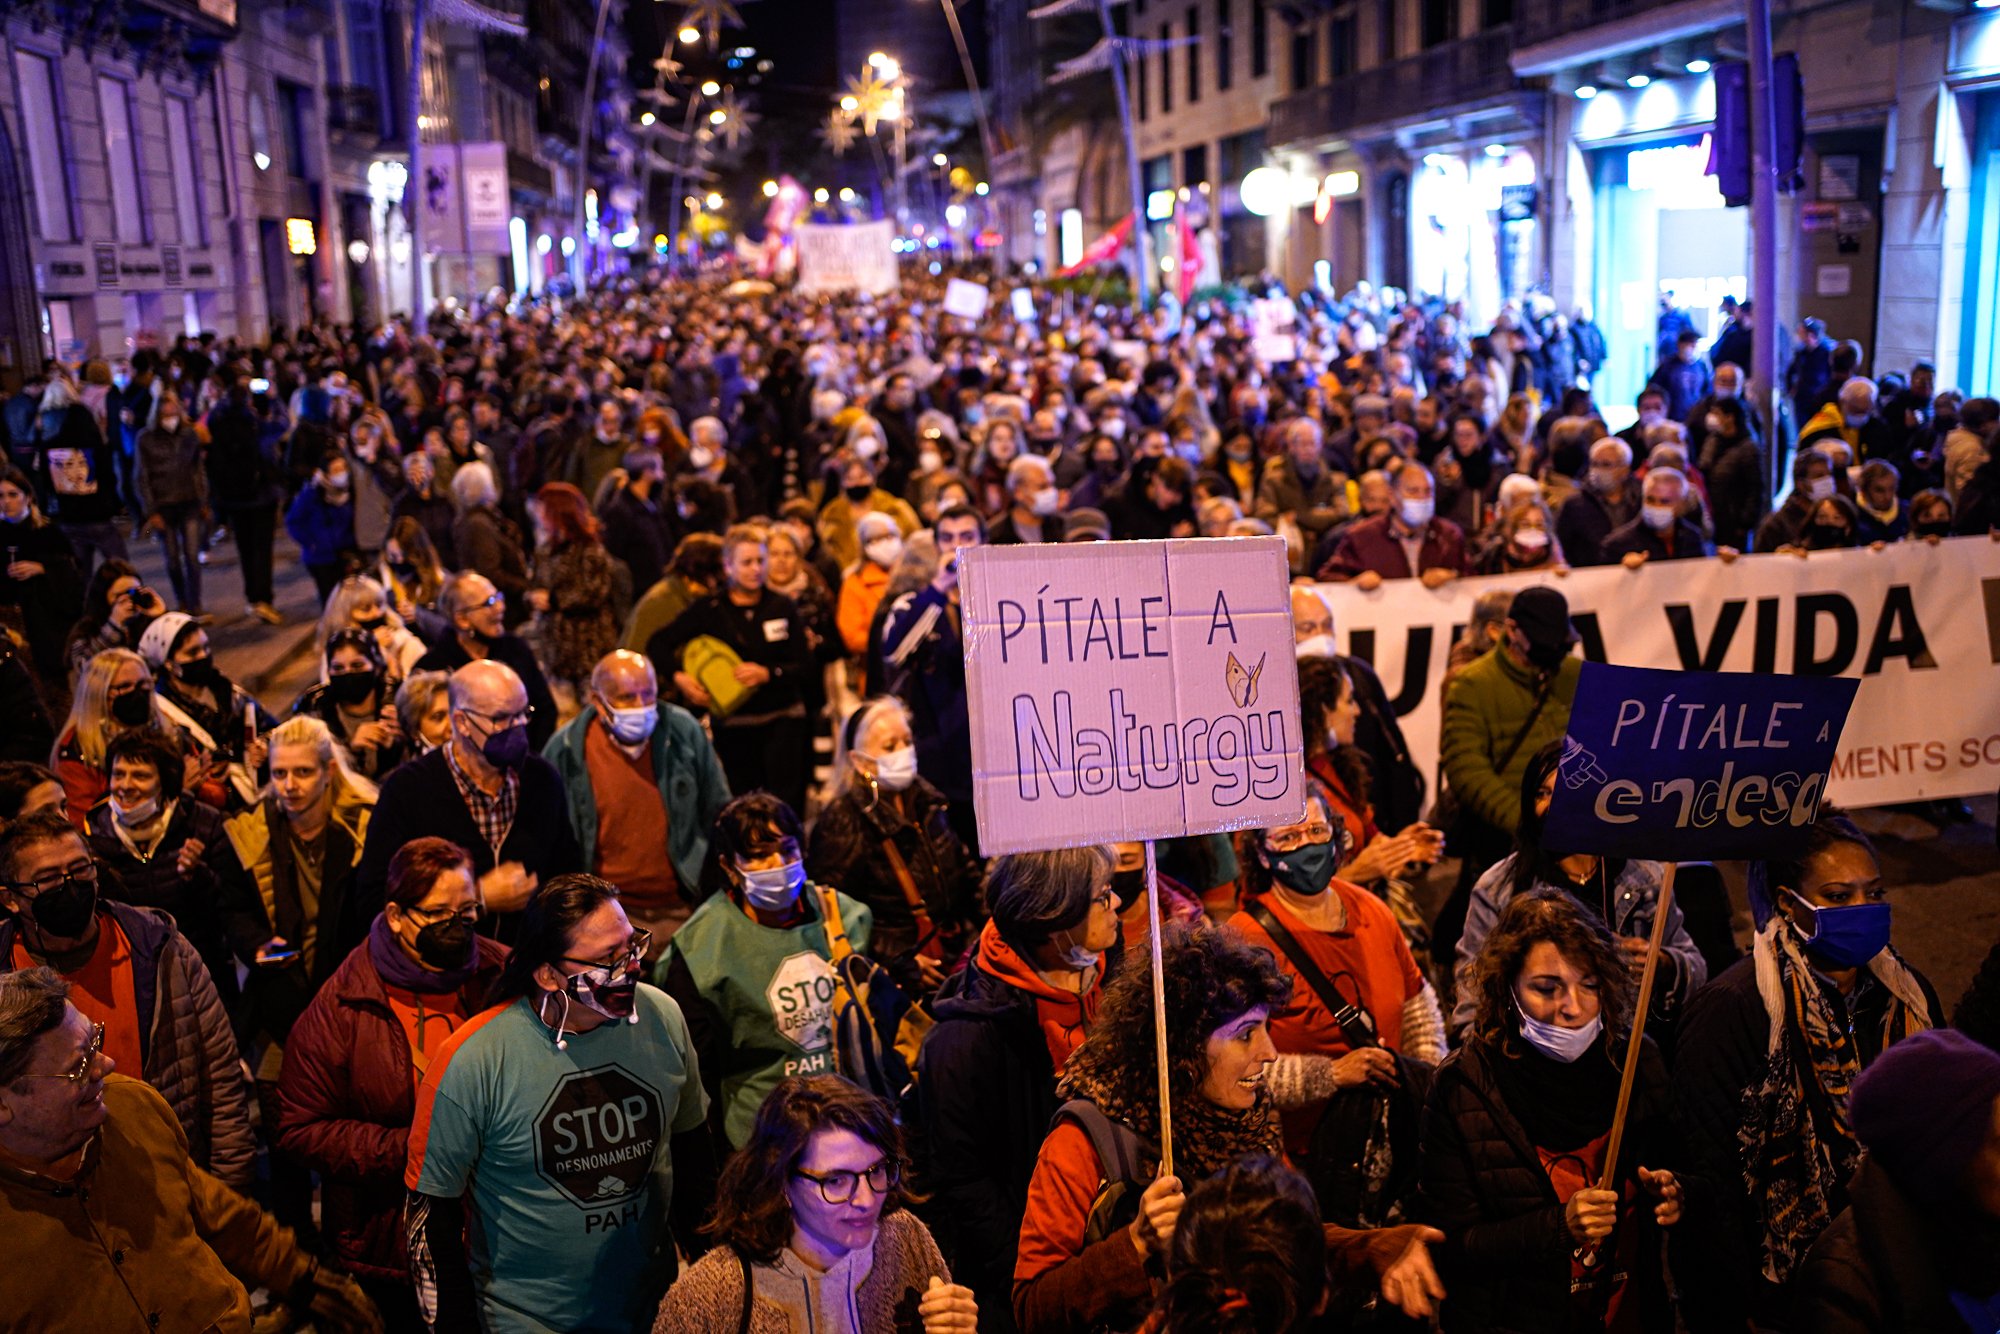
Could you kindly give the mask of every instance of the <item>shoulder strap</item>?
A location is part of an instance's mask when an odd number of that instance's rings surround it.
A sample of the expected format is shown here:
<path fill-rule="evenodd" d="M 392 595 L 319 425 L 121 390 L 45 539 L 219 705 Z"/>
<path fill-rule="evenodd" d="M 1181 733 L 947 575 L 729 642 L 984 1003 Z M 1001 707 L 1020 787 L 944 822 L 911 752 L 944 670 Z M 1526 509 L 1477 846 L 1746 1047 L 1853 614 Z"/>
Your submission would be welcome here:
<path fill-rule="evenodd" d="M 1137 1133 L 1121 1123 L 1112 1121 L 1095 1103 L 1087 1099 L 1074 1099 L 1062 1104 L 1054 1119 L 1057 1124 L 1066 1119 L 1073 1121 L 1085 1132 L 1098 1159 L 1103 1176 L 1107 1182 L 1134 1182 L 1142 1180 L 1141 1140 Z"/>
<path fill-rule="evenodd" d="M 831 963 L 837 965 L 855 952 L 845 930 L 837 899 L 837 892 L 832 888 L 815 886 L 818 894 L 823 916 L 822 924 L 827 937 Z"/>
<path fill-rule="evenodd" d="M 740 1268 L 743 1291 L 742 1303 L 738 1325 L 738 1334 L 750 1334 L 754 1299 L 754 1277 L 749 1260 L 740 1250 L 735 1253 Z"/>
<path fill-rule="evenodd" d="M 906 861 L 895 844 L 893 836 L 885 835 L 880 842 L 904 898 L 914 918 L 921 942 L 926 941 L 935 934 L 928 907 L 915 883 Z"/>
<path fill-rule="evenodd" d="M 1282 924 L 1258 896 L 1247 899 L 1245 909 L 1279 948 L 1293 968 L 1312 990 L 1331 1015 L 1337 1015 L 1351 1004 L 1317 966 L 1298 941 Z"/>
<path fill-rule="evenodd" d="M 1504 772 L 1528 736 L 1553 691 L 1557 673 L 1552 674 L 1539 690 L 1532 710 L 1504 752 L 1494 764 L 1495 774 Z"/>

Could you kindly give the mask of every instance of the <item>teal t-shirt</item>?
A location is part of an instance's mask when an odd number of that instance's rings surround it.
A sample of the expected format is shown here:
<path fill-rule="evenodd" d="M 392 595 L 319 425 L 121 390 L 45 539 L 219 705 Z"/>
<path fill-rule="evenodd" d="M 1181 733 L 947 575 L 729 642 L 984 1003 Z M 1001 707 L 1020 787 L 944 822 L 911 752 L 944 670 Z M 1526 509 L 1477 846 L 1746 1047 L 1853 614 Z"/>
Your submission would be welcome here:
<path fill-rule="evenodd" d="M 408 1188 L 442 1198 L 466 1197 L 471 1218 L 470 1258 L 483 1326 L 495 1334 L 550 1334 L 555 1331 L 628 1331 L 646 1326 L 671 1270 L 673 1247 L 665 1226 L 672 1189 L 671 1136 L 700 1128 L 708 1113 L 685 1017 L 672 998 L 643 983 L 637 992 L 637 1023 L 608 1023 L 568 1038 L 563 1051 L 524 999 L 487 1011 L 465 1024 L 438 1050 L 420 1088 L 405 1177 Z"/>
<path fill-rule="evenodd" d="M 717 1075 L 724 1111 L 724 1131 L 733 1148 L 748 1140 L 756 1110 L 779 1081 L 788 1076 L 838 1073 L 832 1037 L 832 1004 L 836 983 L 816 885 L 804 891 L 810 917 L 795 927 L 775 929 L 756 922 L 727 894 L 717 894 L 702 903 L 674 936 L 654 975 L 664 981 L 677 959 L 684 963 L 697 993 L 716 1010 L 723 1064 Z M 854 950 L 865 953 L 872 935 L 872 915 L 866 906 L 844 894 L 837 895 L 842 924 Z"/>

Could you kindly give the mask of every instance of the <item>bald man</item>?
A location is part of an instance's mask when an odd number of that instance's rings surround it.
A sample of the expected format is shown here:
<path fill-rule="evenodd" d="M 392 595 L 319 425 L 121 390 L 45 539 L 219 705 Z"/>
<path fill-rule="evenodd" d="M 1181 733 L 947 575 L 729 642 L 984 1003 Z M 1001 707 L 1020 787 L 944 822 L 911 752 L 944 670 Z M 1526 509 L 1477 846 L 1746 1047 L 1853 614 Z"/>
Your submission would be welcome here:
<path fill-rule="evenodd" d="M 1368 659 L 1338 654 L 1334 616 L 1329 602 L 1319 590 L 1301 583 L 1293 585 L 1290 591 L 1296 657 L 1334 657 L 1348 673 L 1361 714 L 1355 729 L 1355 745 L 1369 758 L 1372 797 L 1379 826 L 1401 829 L 1422 817 L 1426 783 L 1412 759 L 1395 710 Z M 1401 820 L 1393 825 L 1381 822 Z"/>
<path fill-rule="evenodd" d="M 367 916 L 379 911 L 384 900 L 388 863 L 396 851 L 413 838 L 435 834 L 468 850 L 489 912 L 479 930 L 512 944 L 520 912 L 537 886 L 555 875 L 584 869 L 567 812 L 568 800 L 556 770 L 531 749 L 532 706 L 523 680 L 505 663 L 487 658 L 458 668 L 449 681 L 449 735 L 445 744 L 393 771 L 383 783 L 356 875 L 356 900 Z"/>
<path fill-rule="evenodd" d="M 645 655 L 620 649 L 603 657 L 592 672 L 585 708 L 553 737 L 542 752 L 567 789 L 567 812 L 584 868 L 618 885 L 626 915 L 633 925 L 652 931 L 654 958 L 689 915 L 707 848 L 707 831 L 731 794 L 724 771 L 699 721 L 685 709 L 660 700 L 656 671 Z"/>

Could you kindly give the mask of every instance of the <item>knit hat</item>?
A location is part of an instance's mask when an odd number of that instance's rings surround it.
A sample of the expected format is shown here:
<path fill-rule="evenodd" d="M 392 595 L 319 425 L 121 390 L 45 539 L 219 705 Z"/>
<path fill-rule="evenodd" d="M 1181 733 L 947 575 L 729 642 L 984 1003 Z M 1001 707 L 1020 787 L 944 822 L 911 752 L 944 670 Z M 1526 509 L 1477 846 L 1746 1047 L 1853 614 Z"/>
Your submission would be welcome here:
<path fill-rule="evenodd" d="M 1913 1197 L 1928 1204 L 1947 1200 L 1963 1187 L 1968 1165 L 1981 1151 L 1992 1130 L 1994 1100 L 2000 1097 L 2000 1055 L 1953 1029 L 1929 1029 L 1889 1046 L 1854 1082 L 1850 1099 L 1850 1118 L 1857 1137 L 1894 1180 Z"/>
<path fill-rule="evenodd" d="M 193 617 L 183 612 L 168 612 L 154 619 L 141 636 L 139 643 L 139 652 L 149 665 L 156 670 L 162 667 L 174 648 L 184 628 L 193 623 Z"/>

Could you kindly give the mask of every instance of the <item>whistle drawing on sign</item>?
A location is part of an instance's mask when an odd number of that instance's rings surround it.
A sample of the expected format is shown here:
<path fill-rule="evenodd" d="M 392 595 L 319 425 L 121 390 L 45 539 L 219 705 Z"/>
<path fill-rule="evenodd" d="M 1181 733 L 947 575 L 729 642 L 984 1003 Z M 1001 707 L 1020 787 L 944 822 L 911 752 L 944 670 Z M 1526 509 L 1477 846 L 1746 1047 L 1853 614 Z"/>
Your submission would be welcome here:
<path fill-rule="evenodd" d="M 1248 709 L 1256 703 L 1259 679 L 1269 654 L 1262 655 L 1253 669 L 1245 669 L 1232 651 L 1225 665 L 1225 684 L 1233 703 L 1239 708 Z"/>
<path fill-rule="evenodd" d="M 1576 789 L 1590 783 L 1601 785 L 1608 781 L 1608 776 L 1599 766 L 1593 754 L 1584 748 L 1573 738 L 1565 736 L 1558 770 L 1568 787 Z"/>

